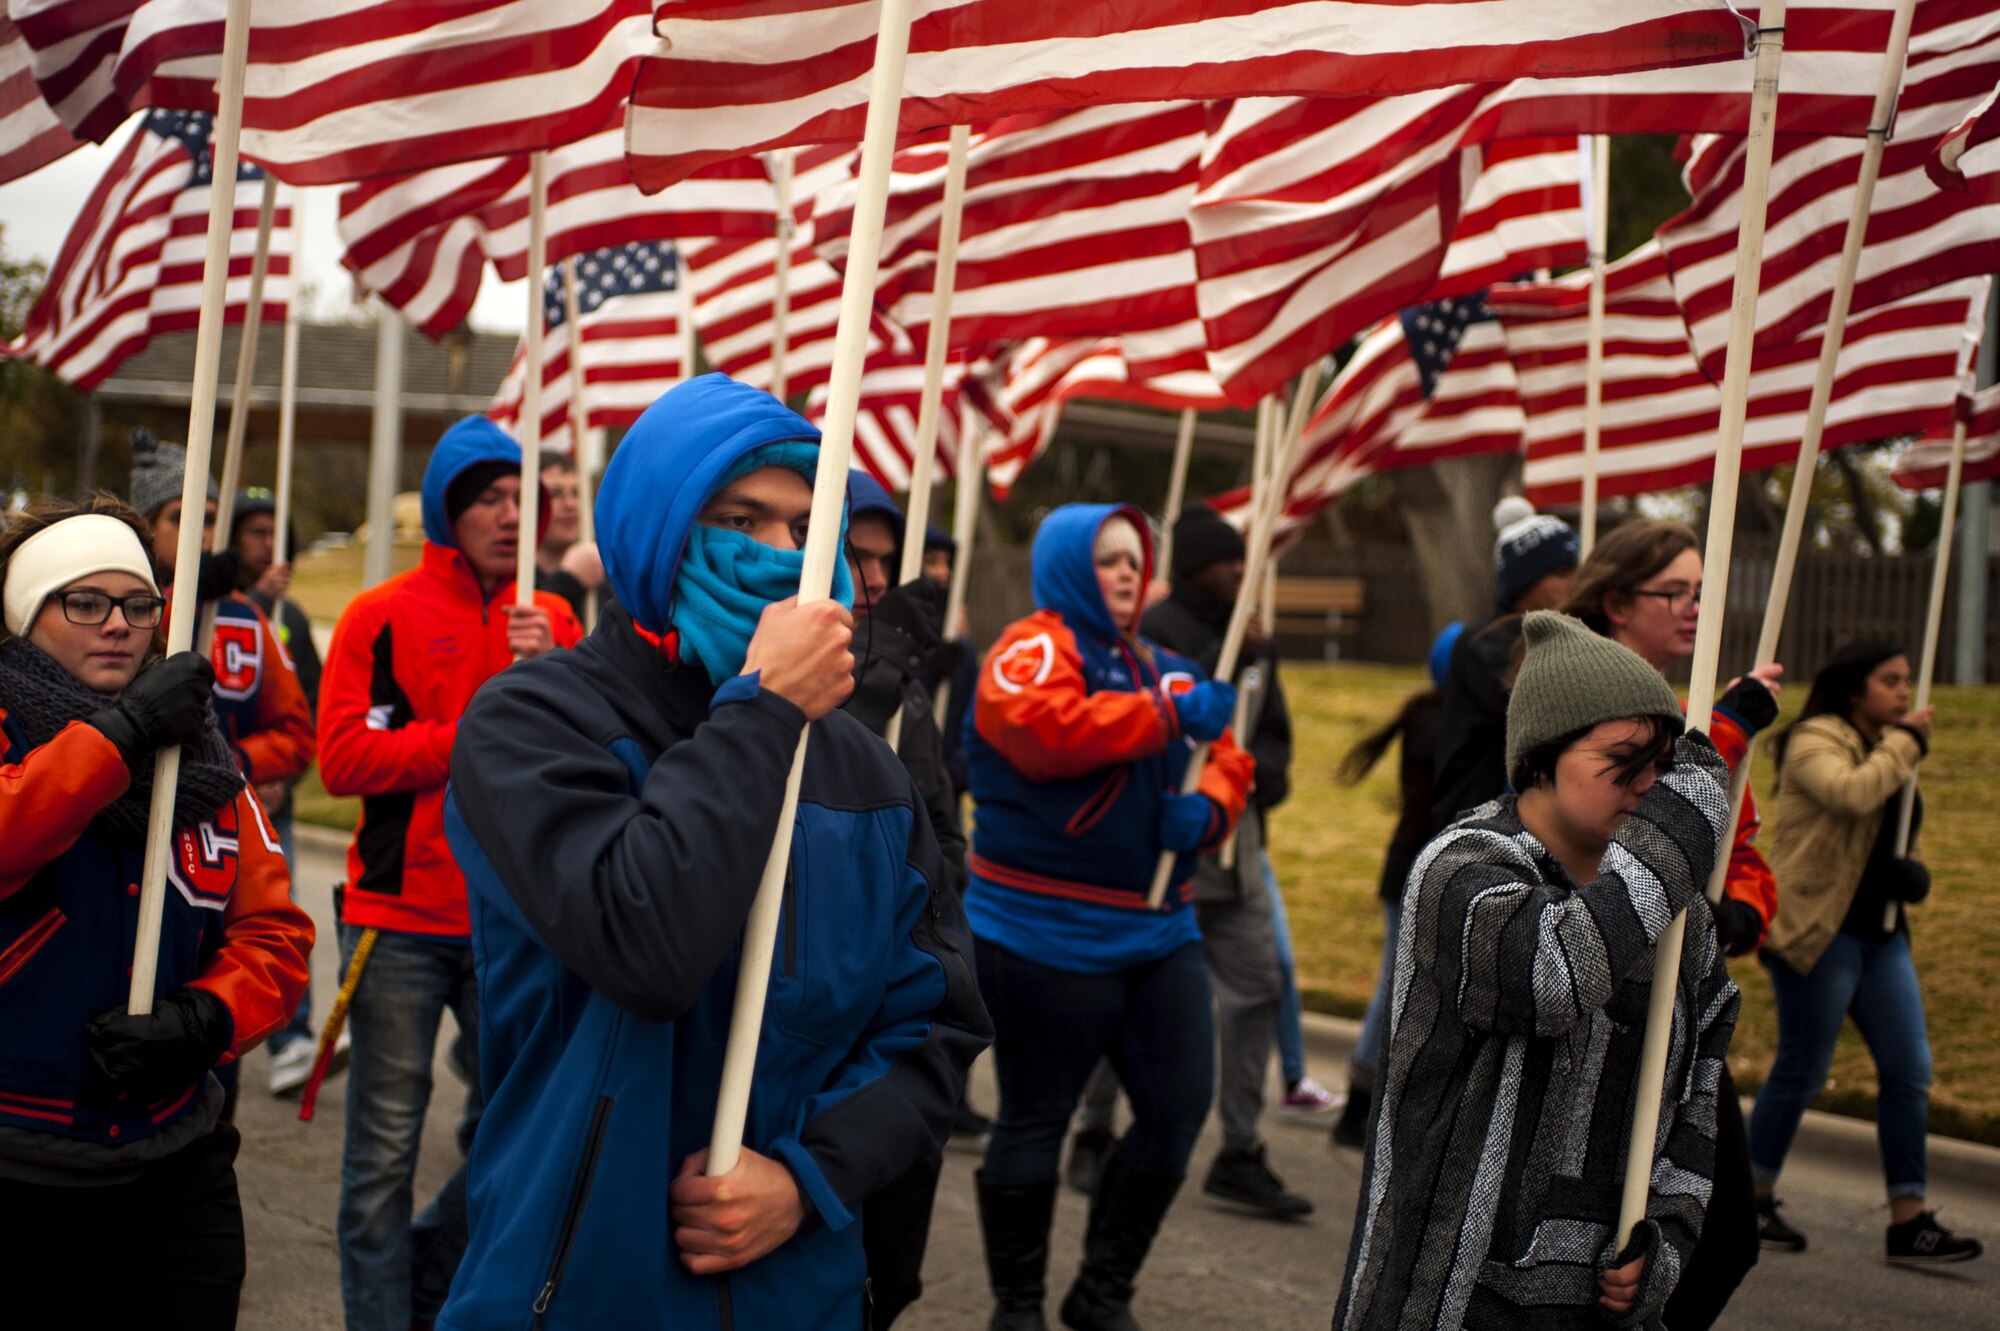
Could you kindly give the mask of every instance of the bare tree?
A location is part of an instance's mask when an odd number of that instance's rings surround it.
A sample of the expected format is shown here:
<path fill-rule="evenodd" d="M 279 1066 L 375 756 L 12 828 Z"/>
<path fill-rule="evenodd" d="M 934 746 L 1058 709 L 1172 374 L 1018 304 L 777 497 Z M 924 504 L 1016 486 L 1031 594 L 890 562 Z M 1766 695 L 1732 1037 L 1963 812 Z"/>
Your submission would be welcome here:
<path fill-rule="evenodd" d="M 1393 487 L 1425 584 L 1433 630 L 1453 620 L 1476 620 L 1493 612 L 1496 594 L 1492 558 L 1494 538 L 1491 509 L 1518 480 L 1521 459 L 1515 454 L 1490 454 L 1458 458 L 1394 473 Z"/>

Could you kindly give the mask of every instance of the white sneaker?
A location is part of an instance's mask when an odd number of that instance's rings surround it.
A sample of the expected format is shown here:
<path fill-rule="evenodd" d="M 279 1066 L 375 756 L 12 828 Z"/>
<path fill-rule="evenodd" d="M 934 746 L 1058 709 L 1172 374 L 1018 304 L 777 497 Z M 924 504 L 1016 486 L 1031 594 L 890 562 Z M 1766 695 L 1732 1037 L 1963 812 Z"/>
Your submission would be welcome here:
<path fill-rule="evenodd" d="M 296 1038 L 271 1054 L 270 1092 L 273 1096 L 282 1097 L 298 1092 L 309 1078 L 316 1054 L 316 1041 L 309 1038 Z"/>
<path fill-rule="evenodd" d="M 1344 1104 L 1345 1097 L 1336 1097 L 1310 1076 L 1305 1076 L 1288 1091 L 1280 1103 L 1280 1112 L 1300 1116 L 1315 1116 L 1328 1113 Z"/>

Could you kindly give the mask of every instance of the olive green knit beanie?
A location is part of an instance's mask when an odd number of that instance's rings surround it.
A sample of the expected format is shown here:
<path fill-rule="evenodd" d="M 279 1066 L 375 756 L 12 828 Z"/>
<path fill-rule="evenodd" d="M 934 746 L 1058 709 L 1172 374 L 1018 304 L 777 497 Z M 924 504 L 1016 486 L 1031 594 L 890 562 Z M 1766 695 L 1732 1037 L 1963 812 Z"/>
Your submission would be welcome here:
<path fill-rule="evenodd" d="M 1683 717 L 1677 697 L 1659 672 L 1628 648 L 1594 632 L 1579 619 L 1553 611 L 1534 611 L 1524 618 L 1527 652 L 1510 696 L 1507 713 L 1506 765 L 1510 781 L 1519 759 L 1541 745 L 1613 719 L 1653 715 L 1678 722 Z"/>

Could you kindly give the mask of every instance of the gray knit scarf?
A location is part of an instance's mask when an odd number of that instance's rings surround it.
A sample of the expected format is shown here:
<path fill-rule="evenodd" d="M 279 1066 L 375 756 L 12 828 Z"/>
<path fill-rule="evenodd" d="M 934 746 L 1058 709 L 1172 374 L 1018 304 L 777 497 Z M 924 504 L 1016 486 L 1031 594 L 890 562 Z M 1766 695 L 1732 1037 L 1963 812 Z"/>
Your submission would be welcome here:
<path fill-rule="evenodd" d="M 45 652 L 20 636 L 0 642 L 0 704 L 21 726 L 30 749 L 46 744 L 73 721 L 85 720 L 114 701 L 88 687 Z M 213 815 L 242 790 L 246 784 L 211 710 L 200 739 L 182 750 L 173 821 L 175 829 L 187 828 Z M 99 812 L 91 824 L 91 830 L 120 847 L 145 843 L 153 768 L 146 763 L 123 794 Z"/>

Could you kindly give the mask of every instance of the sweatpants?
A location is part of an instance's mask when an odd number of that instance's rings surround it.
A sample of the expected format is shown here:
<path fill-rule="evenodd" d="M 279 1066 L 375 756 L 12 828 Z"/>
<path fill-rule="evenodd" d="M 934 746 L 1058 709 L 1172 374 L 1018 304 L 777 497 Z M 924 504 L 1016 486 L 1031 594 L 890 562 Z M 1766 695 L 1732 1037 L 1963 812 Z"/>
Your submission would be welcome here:
<path fill-rule="evenodd" d="M 1214 1000 L 1218 1039 L 1217 1105 L 1225 1151 L 1247 1150 L 1257 1145 L 1282 991 L 1270 894 L 1255 890 L 1233 900 L 1195 903 Z"/>

